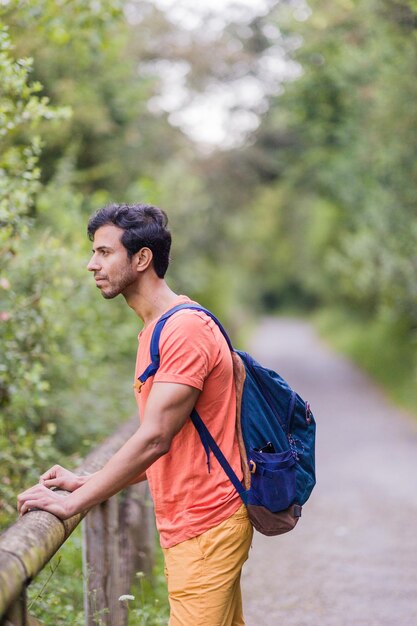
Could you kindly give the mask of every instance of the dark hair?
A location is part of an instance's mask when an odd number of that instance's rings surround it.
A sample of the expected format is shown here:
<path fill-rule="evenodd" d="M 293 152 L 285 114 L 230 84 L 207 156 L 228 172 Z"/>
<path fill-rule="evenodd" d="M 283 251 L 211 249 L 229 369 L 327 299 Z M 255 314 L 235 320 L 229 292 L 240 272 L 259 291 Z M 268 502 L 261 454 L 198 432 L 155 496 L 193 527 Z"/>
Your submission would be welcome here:
<path fill-rule="evenodd" d="M 153 254 L 153 266 L 158 277 L 163 279 L 169 264 L 169 256 L 171 244 L 171 235 L 167 227 L 168 221 L 166 213 L 160 208 L 145 204 L 135 204 L 131 205 L 123 204 L 111 204 L 97 211 L 89 220 L 87 230 L 89 238 L 93 240 L 95 232 L 101 227 L 107 224 L 112 224 L 124 230 L 120 241 L 125 246 L 129 259 L 143 247 L 149 248 Z"/>

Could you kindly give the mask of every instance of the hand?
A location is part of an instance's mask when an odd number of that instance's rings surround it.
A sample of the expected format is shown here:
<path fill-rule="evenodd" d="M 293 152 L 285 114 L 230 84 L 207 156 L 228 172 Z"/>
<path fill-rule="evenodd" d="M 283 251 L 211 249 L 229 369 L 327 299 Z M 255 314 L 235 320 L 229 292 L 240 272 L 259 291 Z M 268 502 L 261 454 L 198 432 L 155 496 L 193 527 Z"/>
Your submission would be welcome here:
<path fill-rule="evenodd" d="M 81 486 L 90 477 L 85 477 L 79 476 L 59 465 L 55 465 L 40 476 L 39 482 L 46 487 L 57 487 L 64 490 L 72 492 Z"/>
<path fill-rule="evenodd" d="M 37 484 L 18 495 L 17 500 L 18 511 L 21 516 L 33 509 L 40 509 L 51 513 L 62 519 L 66 519 L 74 515 L 77 511 L 71 509 L 70 502 L 70 494 L 66 494 L 54 491 L 41 484 Z"/>

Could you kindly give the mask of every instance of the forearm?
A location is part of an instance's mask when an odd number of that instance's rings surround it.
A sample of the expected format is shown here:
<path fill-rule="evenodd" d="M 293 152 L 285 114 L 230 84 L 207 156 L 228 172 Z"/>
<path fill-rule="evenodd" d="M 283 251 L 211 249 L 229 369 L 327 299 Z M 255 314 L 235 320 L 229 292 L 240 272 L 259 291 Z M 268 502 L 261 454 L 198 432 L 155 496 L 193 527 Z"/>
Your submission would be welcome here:
<path fill-rule="evenodd" d="M 112 496 L 130 484 L 133 484 L 146 477 L 145 472 L 149 466 L 167 451 L 166 444 L 157 438 L 152 437 L 140 432 L 141 427 L 106 464 L 103 468 L 93 475 L 88 477 L 80 487 L 69 495 L 66 503 L 70 515 L 89 509 Z"/>
<path fill-rule="evenodd" d="M 146 481 L 147 477 L 146 472 L 142 472 L 137 475 L 131 480 L 129 481 L 128 486 L 131 485 Z M 94 475 L 98 473 L 99 472 L 95 472 L 91 474 L 81 475 L 78 476 L 79 482 L 77 488 L 81 487 L 83 485 L 91 479 Z"/>
<path fill-rule="evenodd" d="M 143 472 L 133 478 L 128 484 L 128 486 L 129 486 L 143 482 L 147 480 L 147 477 L 146 472 Z"/>
<path fill-rule="evenodd" d="M 62 519 L 66 519 L 77 513 L 85 511 L 107 499 L 127 486 L 141 480 L 148 467 L 169 450 L 172 440 L 180 431 L 197 400 L 199 390 L 182 384 L 170 383 L 154 383 L 148 401 L 143 423 L 136 432 L 107 463 L 102 469 L 90 476 L 78 477 L 57 465 L 52 468 L 42 477 L 40 483 L 18 495 L 18 509 L 21 516 L 31 509 L 38 508 L 48 511 Z M 51 490 L 50 487 L 65 488 L 64 484 L 72 487 L 71 493 L 63 497 Z"/>
<path fill-rule="evenodd" d="M 85 484 L 94 476 L 99 472 L 94 472 L 90 474 L 88 474 L 78 475 L 78 484 L 77 489 L 81 487 Z"/>

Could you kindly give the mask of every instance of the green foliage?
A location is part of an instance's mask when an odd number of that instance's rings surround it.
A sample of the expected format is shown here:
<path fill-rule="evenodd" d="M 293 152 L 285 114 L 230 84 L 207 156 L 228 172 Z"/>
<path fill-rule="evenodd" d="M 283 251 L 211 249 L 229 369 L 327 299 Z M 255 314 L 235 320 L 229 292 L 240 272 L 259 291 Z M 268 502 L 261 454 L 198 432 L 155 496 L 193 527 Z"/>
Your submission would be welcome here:
<path fill-rule="evenodd" d="M 396 321 L 406 320 L 410 328 L 417 323 L 416 312 L 417 293 L 415 280 L 417 232 L 415 226 L 414 180 L 416 172 L 416 110 L 407 104 L 416 99 L 416 38 L 412 36 L 414 25 L 411 3 L 397 3 L 396 7 L 369 1 L 312 4 L 312 16 L 300 29 L 305 43 L 295 56 L 303 68 L 303 75 L 287 87 L 285 94 L 277 100 L 269 116 L 269 132 L 285 123 L 293 138 L 289 148 L 283 148 L 287 163 L 285 167 L 287 206 L 279 210 L 291 215 L 298 228 L 283 233 L 298 269 L 299 282 L 311 289 L 310 275 L 314 275 L 313 285 L 319 296 L 333 302 L 336 297 L 347 305 L 371 314 L 387 313 Z"/>
<path fill-rule="evenodd" d="M 29 612 L 48 626 L 82 626 L 85 622 L 83 606 L 83 584 L 81 542 L 81 527 L 78 527 L 35 580 L 28 588 L 28 604 Z"/>
<path fill-rule="evenodd" d="M 128 622 L 129 626 L 155 626 L 167 624 L 169 617 L 169 606 L 165 575 L 164 572 L 164 561 L 162 551 L 159 546 L 156 552 L 156 561 L 151 580 L 142 573 L 137 571 L 132 589 L 132 600 L 128 601 Z"/>
<path fill-rule="evenodd" d="M 340 309 L 323 309 L 315 314 L 313 319 L 320 333 L 336 349 L 345 354 L 357 363 L 382 386 L 395 403 L 407 409 L 414 414 L 417 401 L 417 388 L 415 382 L 417 374 L 417 366 L 415 358 L 417 350 L 417 335 L 415 331 L 411 333 L 396 323 L 386 319 L 370 319 L 353 312 Z"/>
<path fill-rule="evenodd" d="M 84 575 L 83 575 L 81 546 L 82 538 L 81 526 L 79 526 L 29 587 L 28 602 L 30 613 L 40 620 L 47 626 L 81 626 L 85 623 L 83 599 Z M 162 551 L 158 545 L 156 552 L 155 566 L 150 580 L 141 572 L 137 573 L 129 596 L 124 600 L 128 605 L 129 624 L 137 626 L 154 626 L 167 623 L 169 611 Z M 96 619 L 99 625 L 101 616 L 97 614 Z"/>
<path fill-rule="evenodd" d="M 31 58 L 15 59 L 7 27 L 0 23 L 0 76 L 2 87 L 0 103 L 0 224 L 2 228 L 0 238 L 2 266 L 13 251 L 12 241 L 26 232 L 28 225 L 28 219 L 35 195 L 39 187 L 39 175 L 38 160 L 40 152 L 40 139 L 36 132 L 41 120 L 61 119 L 69 114 L 67 109 L 54 109 L 49 106 L 47 97 L 40 97 L 41 85 L 37 82 L 28 82 L 33 63 Z"/>
<path fill-rule="evenodd" d="M 261 179 L 255 199 L 247 207 L 239 236 L 247 232 L 246 247 L 250 252 L 253 291 L 245 293 L 251 305 L 260 302 L 269 309 L 295 307 L 303 309 L 320 306 L 344 310 L 347 322 L 338 315 L 325 317 L 331 328 L 328 333 L 345 339 L 343 348 L 389 389 L 399 390 L 395 399 L 409 398 L 409 405 L 414 405 L 417 374 L 415 331 L 417 327 L 417 240 L 415 190 L 417 159 L 416 108 L 411 105 L 417 98 L 415 75 L 417 69 L 416 4 L 409 1 L 387 2 L 341 0 L 337 2 L 310 2 L 311 18 L 297 24 L 288 13 L 277 15 L 275 25 L 302 36 L 302 45 L 290 54 L 302 70 L 271 103 L 253 144 L 244 151 L 258 169 Z"/>
<path fill-rule="evenodd" d="M 2 93 L 0 101 L 0 134 L 2 161 L 1 160 L 2 185 L 0 189 L 1 197 L 1 222 L 15 224 L 19 217 L 27 214 L 28 207 L 33 203 L 33 196 L 37 189 L 37 182 L 39 175 L 37 164 L 40 148 L 40 139 L 34 132 L 42 119 L 61 119 L 68 116 L 68 109 L 54 109 L 49 106 L 48 98 L 38 95 L 42 88 L 39 82 L 29 82 L 29 75 L 32 70 L 33 62 L 31 58 L 14 59 L 12 55 L 12 47 L 7 27 L 3 24 L 0 31 L 0 73 L 2 80 Z M 25 139 L 25 133 L 28 129 L 31 134 Z"/>
<path fill-rule="evenodd" d="M 4 469 L 0 487 L 1 514 L 0 525 L 8 520 L 15 510 L 13 505 L 20 480 L 34 480 L 34 466 L 50 462 L 52 452 L 51 439 L 54 429 L 41 415 L 49 385 L 44 375 L 44 364 L 40 355 L 42 348 L 39 341 L 45 326 L 40 309 L 47 303 L 41 301 L 39 286 L 34 285 L 30 275 L 31 265 L 23 261 L 15 280 L 12 267 L 27 244 L 35 195 L 39 188 L 39 174 L 38 161 L 40 149 L 40 140 L 36 132 L 41 120 L 62 118 L 68 112 L 50 108 L 47 99 L 38 96 L 40 85 L 28 81 L 32 63 L 30 59 L 15 60 L 12 55 L 12 48 L 6 26 L 0 27 L 0 81 L 4 88 L 0 100 L 0 226 L 1 263 L 0 286 L 0 341 L 3 357 L 0 366 L 0 455 Z M 36 424 L 37 438 L 32 428 Z"/>
<path fill-rule="evenodd" d="M 156 41 L 149 42 L 147 23 L 143 24 L 141 37 L 137 37 L 134 28 L 124 17 L 123 4 L 117 0 L 102 0 L 98 3 L 72 2 L 59 6 L 49 0 L 33 0 L 9 10 L 8 19 L 16 47 L 21 53 L 35 57 L 34 71 L 45 92 L 54 103 L 71 107 L 73 115 L 56 129 L 48 128 L 48 141 L 42 153 L 42 181 L 48 181 L 54 176 L 62 158 L 69 154 L 74 162 L 73 187 L 86 193 L 106 190 L 114 199 L 124 200 L 128 187 L 145 173 L 151 173 L 156 161 L 162 163 L 170 158 L 180 143 L 181 135 L 167 124 L 165 116 L 156 117 L 149 111 L 148 103 L 155 92 L 158 78 L 149 67 L 153 57 L 159 58 L 158 41 L 170 35 L 169 23 L 164 24 L 161 32 L 154 26 Z M 139 14 L 146 15 L 148 2 L 138 2 L 137 7 Z M 142 40 L 152 46 L 152 51 L 144 49 Z M 34 14 L 40 18 L 33 27 Z M 31 37 L 26 36 L 30 26 Z"/>

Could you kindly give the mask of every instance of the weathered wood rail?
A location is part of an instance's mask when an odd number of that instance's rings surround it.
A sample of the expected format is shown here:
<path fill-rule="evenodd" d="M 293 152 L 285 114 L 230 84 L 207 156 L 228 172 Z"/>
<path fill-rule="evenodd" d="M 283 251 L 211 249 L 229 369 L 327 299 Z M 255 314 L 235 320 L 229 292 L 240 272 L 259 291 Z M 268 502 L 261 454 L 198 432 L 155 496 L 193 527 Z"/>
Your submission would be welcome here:
<path fill-rule="evenodd" d="M 133 576 L 136 571 L 150 572 L 153 562 L 155 539 L 153 513 L 146 483 L 133 485 L 114 497 L 90 510 L 84 517 L 83 528 L 84 605 L 86 626 L 95 626 L 99 614 L 102 626 L 124 626 L 127 622 L 127 603 L 118 601 L 121 595 L 128 594 Z M 26 591 L 29 584 L 48 562 L 82 520 L 83 515 L 77 515 L 65 521 L 60 520 L 52 514 L 40 510 L 29 512 L 0 535 L 0 626 L 35 626 L 41 623 L 27 613 Z M 126 423 L 100 446 L 93 450 L 77 470 L 78 474 L 87 474 L 98 470 L 129 437 L 136 430 L 138 422 L 136 418 Z"/>

